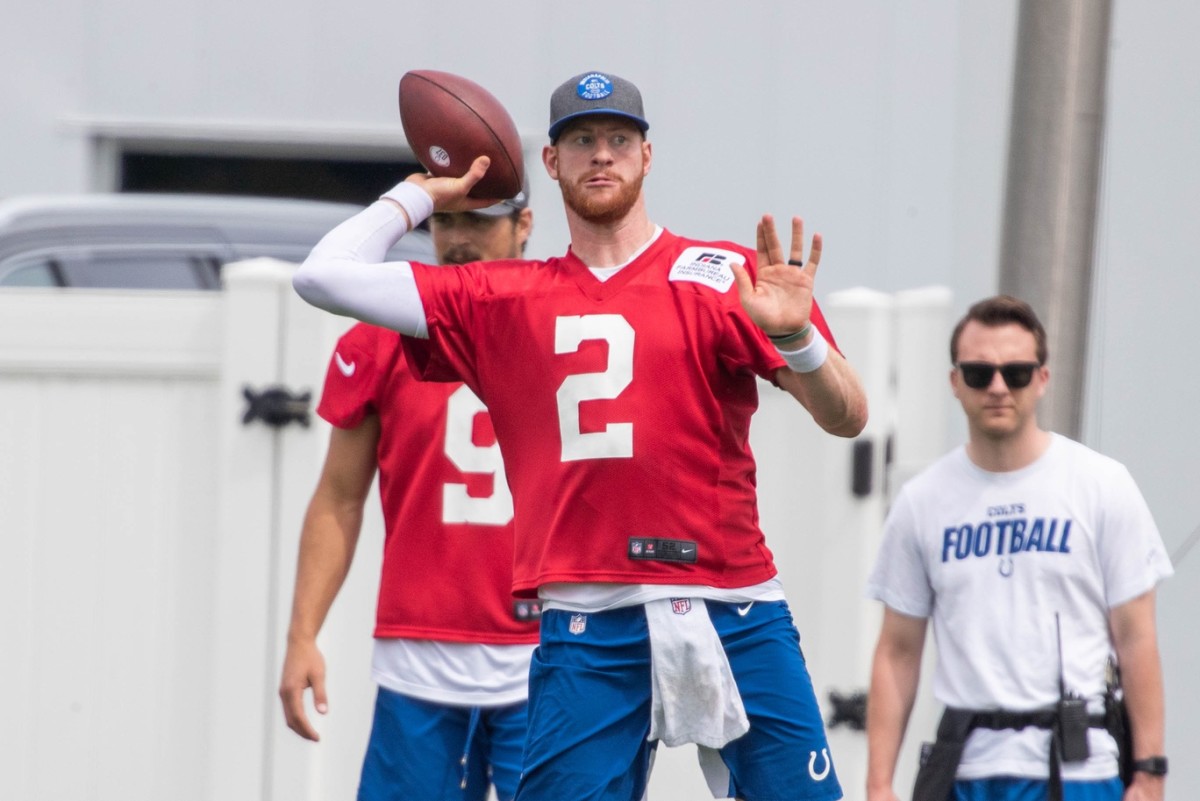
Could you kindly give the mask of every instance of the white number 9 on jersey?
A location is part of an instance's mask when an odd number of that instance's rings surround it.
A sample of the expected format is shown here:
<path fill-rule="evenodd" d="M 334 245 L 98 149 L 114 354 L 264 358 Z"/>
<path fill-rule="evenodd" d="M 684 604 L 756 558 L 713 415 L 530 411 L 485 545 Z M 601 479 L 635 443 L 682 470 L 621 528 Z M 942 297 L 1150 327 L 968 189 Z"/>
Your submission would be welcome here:
<path fill-rule="evenodd" d="M 445 454 L 462 473 L 489 474 L 493 477 L 493 491 L 489 497 L 469 496 L 466 484 L 447 482 L 443 488 L 443 522 L 448 523 L 492 525 L 507 525 L 513 518 L 513 503 L 506 477 L 498 444 L 482 447 L 474 444 L 472 437 L 476 415 L 486 412 L 486 407 L 465 384 L 451 395 L 448 402 L 446 422 Z"/>

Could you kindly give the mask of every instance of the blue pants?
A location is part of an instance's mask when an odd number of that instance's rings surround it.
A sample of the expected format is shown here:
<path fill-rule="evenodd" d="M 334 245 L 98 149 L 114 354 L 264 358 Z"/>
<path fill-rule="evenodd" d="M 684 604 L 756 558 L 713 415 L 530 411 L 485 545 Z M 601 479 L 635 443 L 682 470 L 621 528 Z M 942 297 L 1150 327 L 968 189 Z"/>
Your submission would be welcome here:
<path fill-rule="evenodd" d="M 954 801 L 1045 801 L 1048 797 L 1048 782 L 1043 780 L 1021 778 L 999 777 L 985 779 L 956 781 L 954 787 Z M 1088 781 L 1063 781 L 1063 801 L 1121 801 L 1124 791 L 1124 786 L 1118 777 L 1106 780 Z"/>
<path fill-rule="evenodd" d="M 648 629 L 643 607 L 636 606 L 583 616 L 558 610 L 545 611 L 541 619 L 541 642 L 533 657 L 530 676 L 529 732 L 524 770 L 518 790 L 518 801 L 639 801 L 645 791 L 652 744 L 646 740 L 650 725 L 651 693 Z M 840 798 L 841 790 L 832 763 L 822 721 L 790 612 L 785 602 L 757 602 L 742 616 L 736 604 L 708 601 L 708 612 L 727 654 L 750 724 L 750 731 L 719 751 L 729 774 L 729 794 L 750 801 L 793 801 Z"/>
<path fill-rule="evenodd" d="M 411 698 L 380 687 L 377 697 L 373 723 L 358 792 L 358 801 L 485 801 L 489 785 L 494 783 L 499 801 L 512 801 L 516 791 L 526 730 L 526 703 L 497 707 L 465 707 L 438 704 Z"/>

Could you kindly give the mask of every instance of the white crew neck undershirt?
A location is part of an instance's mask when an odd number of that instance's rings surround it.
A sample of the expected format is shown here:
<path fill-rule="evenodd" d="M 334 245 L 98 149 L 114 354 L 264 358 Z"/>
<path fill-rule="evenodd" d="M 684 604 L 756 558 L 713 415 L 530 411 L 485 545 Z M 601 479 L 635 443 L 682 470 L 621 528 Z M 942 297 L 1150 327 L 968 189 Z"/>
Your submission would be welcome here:
<path fill-rule="evenodd" d="M 661 226 L 656 225 L 653 233 L 647 242 L 634 253 L 631 257 L 621 264 L 609 267 L 590 267 L 588 268 L 597 279 L 601 282 L 605 282 L 618 272 L 638 259 L 657 239 L 661 235 L 663 230 Z"/>

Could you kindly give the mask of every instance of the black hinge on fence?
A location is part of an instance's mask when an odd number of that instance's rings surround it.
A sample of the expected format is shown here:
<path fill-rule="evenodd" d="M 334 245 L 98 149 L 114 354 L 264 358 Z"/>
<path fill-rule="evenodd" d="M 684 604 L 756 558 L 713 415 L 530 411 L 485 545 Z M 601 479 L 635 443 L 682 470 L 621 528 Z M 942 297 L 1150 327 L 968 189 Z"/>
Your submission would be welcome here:
<path fill-rule="evenodd" d="M 873 472 L 874 444 L 872 439 L 860 439 L 853 442 L 852 459 L 852 470 L 851 491 L 854 496 L 860 498 L 870 495 L 873 488 Z"/>
<path fill-rule="evenodd" d="M 277 428 L 296 422 L 305 427 L 310 426 L 310 409 L 312 394 L 308 391 L 297 394 L 282 386 L 269 387 L 261 392 L 256 392 L 247 385 L 242 391 L 248 405 L 242 419 L 243 425 L 248 425 L 256 419 L 262 420 L 266 425 Z"/>
<path fill-rule="evenodd" d="M 845 726 L 856 731 L 865 731 L 866 719 L 867 693 L 860 691 L 844 695 L 836 691 L 830 691 L 828 696 L 833 709 L 827 724 L 830 729 Z"/>

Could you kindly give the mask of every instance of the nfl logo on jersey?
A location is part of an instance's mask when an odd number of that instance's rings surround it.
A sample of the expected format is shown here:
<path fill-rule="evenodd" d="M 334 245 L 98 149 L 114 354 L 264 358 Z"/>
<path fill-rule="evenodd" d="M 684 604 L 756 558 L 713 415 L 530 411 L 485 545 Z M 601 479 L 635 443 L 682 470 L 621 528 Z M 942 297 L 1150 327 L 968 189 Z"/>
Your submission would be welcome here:
<path fill-rule="evenodd" d="M 573 614 L 569 624 L 569 632 L 574 635 L 582 634 L 586 628 L 586 615 L 582 614 Z"/>
<path fill-rule="evenodd" d="M 691 609 L 691 603 L 689 598 L 672 598 L 671 601 L 672 605 L 672 609 L 675 614 L 682 615 L 687 614 Z"/>

